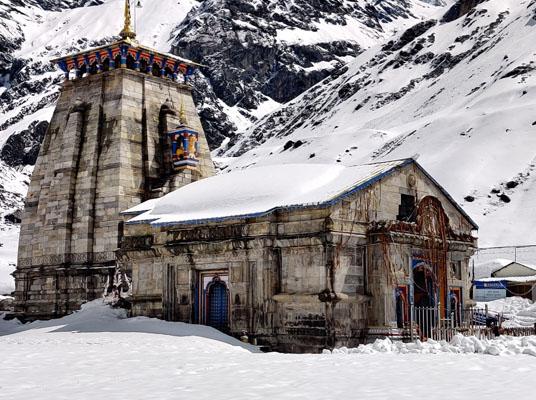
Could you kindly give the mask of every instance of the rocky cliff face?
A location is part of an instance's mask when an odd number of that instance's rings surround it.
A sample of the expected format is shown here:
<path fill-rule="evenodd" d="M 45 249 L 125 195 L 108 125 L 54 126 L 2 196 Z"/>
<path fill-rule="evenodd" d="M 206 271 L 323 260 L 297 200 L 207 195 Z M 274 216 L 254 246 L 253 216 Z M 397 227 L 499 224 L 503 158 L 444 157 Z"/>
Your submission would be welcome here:
<path fill-rule="evenodd" d="M 382 41 L 398 28 L 413 24 L 436 7 L 445 4 L 439 1 L 429 2 L 435 6 L 407 0 L 371 1 L 366 0 L 351 2 L 339 0 L 320 1 L 298 0 L 291 3 L 283 0 L 266 0 L 254 2 L 243 0 L 214 0 L 203 2 L 191 11 L 174 34 L 172 52 L 206 65 L 201 74 L 208 80 L 197 96 L 210 144 L 215 148 L 226 138 L 234 139 L 238 131 L 250 122 L 255 122 L 263 112 L 291 100 L 326 77 L 368 47 Z M 217 97 L 219 101 L 201 100 L 203 96 Z"/>
<path fill-rule="evenodd" d="M 40 149 L 40 145 L 44 137 L 49 124 L 47 121 L 34 121 L 29 125 L 28 129 L 16 133 L 10 136 L 0 151 L 0 160 L 4 161 L 9 167 L 23 167 L 27 165 L 35 165 L 38 155 Z"/>

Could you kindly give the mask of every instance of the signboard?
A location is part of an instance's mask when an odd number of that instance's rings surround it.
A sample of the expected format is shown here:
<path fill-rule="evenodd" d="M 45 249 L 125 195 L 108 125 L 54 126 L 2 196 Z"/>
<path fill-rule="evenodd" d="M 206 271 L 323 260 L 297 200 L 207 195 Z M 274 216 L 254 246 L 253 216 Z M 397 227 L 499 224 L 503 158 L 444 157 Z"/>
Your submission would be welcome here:
<path fill-rule="evenodd" d="M 504 298 L 506 297 L 506 281 L 496 281 L 490 282 L 474 281 L 474 300 L 481 302 L 486 302 Z"/>

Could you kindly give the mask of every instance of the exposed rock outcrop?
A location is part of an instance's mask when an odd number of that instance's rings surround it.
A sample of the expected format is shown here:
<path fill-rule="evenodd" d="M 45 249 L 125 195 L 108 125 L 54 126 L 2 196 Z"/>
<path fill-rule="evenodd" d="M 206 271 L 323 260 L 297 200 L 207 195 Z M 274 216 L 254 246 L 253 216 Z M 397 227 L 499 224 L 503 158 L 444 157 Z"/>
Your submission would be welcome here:
<path fill-rule="evenodd" d="M 28 129 L 10 136 L 0 152 L 0 160 L 4 161 L 9 166 L 14 167 L 28 165 L 34 165 L 37 159 L 41 143 L 43 139 L 49 124 L 48 121 L 35 121 L 30 124 Z"/>

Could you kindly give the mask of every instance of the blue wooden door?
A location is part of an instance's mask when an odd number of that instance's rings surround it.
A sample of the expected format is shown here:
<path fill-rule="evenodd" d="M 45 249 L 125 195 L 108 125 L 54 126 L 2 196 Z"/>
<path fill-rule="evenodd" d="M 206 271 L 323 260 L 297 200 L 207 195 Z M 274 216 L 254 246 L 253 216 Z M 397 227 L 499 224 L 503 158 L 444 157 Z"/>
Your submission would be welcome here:
<path fill-rule="evenodd" d="M 228 291 L 225 283 L 221 281 L 212 282 L 208 289 L 207 308 L 207 325 L 223 330 L 227 328 L 228 322 Z"/>

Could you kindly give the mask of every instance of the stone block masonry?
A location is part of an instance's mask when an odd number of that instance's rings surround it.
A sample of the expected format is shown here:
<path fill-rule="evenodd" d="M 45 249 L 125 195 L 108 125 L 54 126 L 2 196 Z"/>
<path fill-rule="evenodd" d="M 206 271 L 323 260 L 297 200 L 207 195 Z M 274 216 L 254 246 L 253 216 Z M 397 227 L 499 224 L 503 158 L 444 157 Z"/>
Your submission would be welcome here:
<path fill-rule="evenodd" d="M 205 136 L 192 99 L 190 86 L 127 69 L 117 69 L 111 71 L 65 82 L 37 161 L 30 185 L 22 220 L 18 264 L 15 274 L 16 286 L 16 311 L 31 319 L 61 316 L 77 309 L 81 303 L 101 296 L 116 265 L 115 256 L 122 235 L 122 219 L 119 213 L 150 198 L 160 196 L 169 190 L 215 174 Z M 190 126 L 199 132 L 200 160 L 198 171 L 187 171 L 171 176 L 164 162 L 165 134 L 178 121 L 177 110 L 182 106 Z M 169 113 L 161 113 L 164 105 L 169 109 Z"/>

